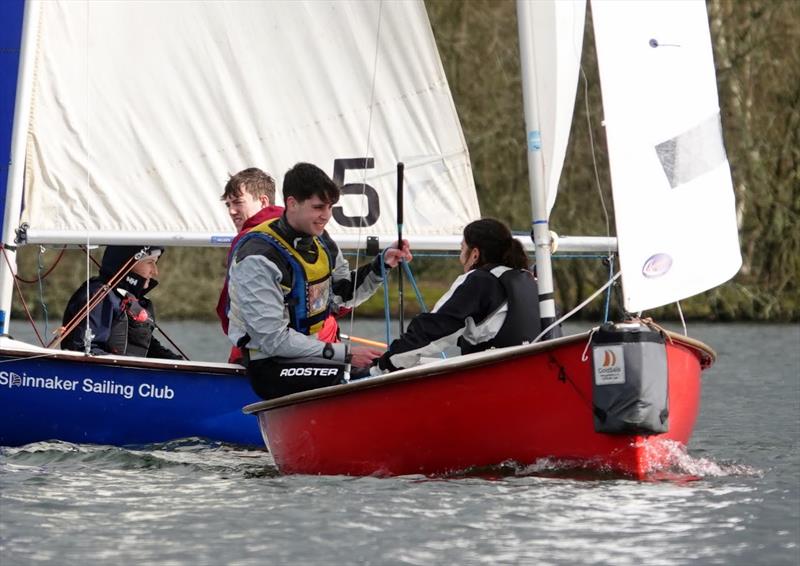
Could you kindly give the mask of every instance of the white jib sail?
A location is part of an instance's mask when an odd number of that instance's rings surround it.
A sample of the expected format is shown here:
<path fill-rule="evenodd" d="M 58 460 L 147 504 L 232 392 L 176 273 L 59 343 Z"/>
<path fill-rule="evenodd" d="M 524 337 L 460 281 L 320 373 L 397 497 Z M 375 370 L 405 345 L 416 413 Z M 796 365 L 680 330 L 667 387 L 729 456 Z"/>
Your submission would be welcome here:
<path fill-rule="evenodd" d="M 209 2 L 195 1 L 145 1 L 103 2 L 73 0 L 30 2 L 38 21 L 39 35 L 29 38 L 36 50 L 31 120 L 27 136 L 24 213 L 21 221 L 29 224 L 28 233 L 60 233 L 77 242 L 86 242 L 86 234 L 138 234 L 146 244 L 149 234 L 175 235 L 169 243 L 180 244 L 184 234 L 192 234 L 193 244 L 223 240 L 235 230 L 219 198 L 229 174 L 254 165 L 274 174 L 280 188 L 284 172 L 298 161 L 313 162 L 348 186 L 329 226 L 333 234 L 359 235 L 359 217 L 367 220 L 361 235 L 395 233 L 396 162 L 406 163 L 404 234 L 416 236 L 457 236 L 465 224 L 480 216 L 466 144 L 422 2 L 330 1 Z M 366 199 L 361 196 L 361 182 L 368 184 Z"/>
<path fill-rule="evenodd" d="M 704 0 L 641 2 L 594 0 L 592 8 L 602 90 L 625 308 L 631 313 L 657 307 L 706 291 L 730 279 L 740 269 L 741 259 L 730 170 L 723 144 L 711 42 Z"/>

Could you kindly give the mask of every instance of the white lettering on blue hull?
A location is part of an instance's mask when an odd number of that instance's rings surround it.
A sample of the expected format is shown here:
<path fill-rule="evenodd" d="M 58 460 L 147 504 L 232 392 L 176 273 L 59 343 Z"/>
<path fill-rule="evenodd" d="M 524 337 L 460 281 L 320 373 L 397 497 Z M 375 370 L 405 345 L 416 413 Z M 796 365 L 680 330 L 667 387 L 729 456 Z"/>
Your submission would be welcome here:
<path fill-rule="evenodd" d="M 67 379 L 56 376 L 49 377 L 31 376 L 24 372 L 21 375 L 11 371 L 0 371 L 0 387 L 16 388 L 16 387 L 74 392 L 78 392 L 107 395 L 116 395 L 128 399 L 132 399 L 136 393 L 140 398 L 171 400 L 175 398 L 175 391 L 167 385 L 158 385 L 146 382 L 139 384 L 137 389 L 131 384 L 121 384 L 109 379 L 103 380 L 96 380 L 91 378 L 77 379 Z"/>

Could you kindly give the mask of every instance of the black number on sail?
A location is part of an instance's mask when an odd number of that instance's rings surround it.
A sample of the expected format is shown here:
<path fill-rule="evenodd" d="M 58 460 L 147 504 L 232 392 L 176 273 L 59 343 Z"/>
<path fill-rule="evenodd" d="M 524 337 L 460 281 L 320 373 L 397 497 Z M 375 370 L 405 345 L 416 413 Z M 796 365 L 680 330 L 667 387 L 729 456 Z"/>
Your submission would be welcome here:
<path fill-rule="evenodd" d="M 344 183 L 345 171 L 349 169 L 357 169 L 361 170 L 374 168 L 374 158 L 348 158 L 334 160 L 334 169 L 333 178 L 341 187 L 342 200 L 349 195 L 366 196 L 367 211 L 365 216 L 350 216 L 344 213 L 343 206 L 339 205 L 333 207 L 333 218 L 340 225 L 344 227 L 368 227 L 374 225 L 378 220 L 380 213 L 380 200 L 377 190 L 369 184 L 363 183 Z"/>

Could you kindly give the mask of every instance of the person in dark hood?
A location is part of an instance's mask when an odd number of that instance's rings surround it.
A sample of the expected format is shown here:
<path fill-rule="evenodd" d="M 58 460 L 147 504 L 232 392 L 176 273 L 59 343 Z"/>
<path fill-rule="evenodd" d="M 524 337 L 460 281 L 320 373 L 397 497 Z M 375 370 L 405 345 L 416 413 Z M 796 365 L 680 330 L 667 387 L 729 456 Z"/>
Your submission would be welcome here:
<path fill-rule="evenodd" d="M 130 269 L 97 305 L 91 311 L 88 318 L 92 337 L 90 351 L 94 355 L 109 354 L 172 359 L 182 358 L 162 345 L 153 335 L 155 320 L 153 303 L 144 296 L 158 284 L 154 278 L 158 275 L 157 261 L 165 249 L 155 246 L 108 246 L 103 256 L 99 275 L 88 280 L 88 297 L 93 297 L 134 257 L 136 261 Z M 87 294 L 87 283 L 83 283 L 71 297 L 65 310 L 62 324 L 66 326 L 78 314 L 86 308 Z M 85 351 L 84 342 L 86 323 L 85 317 L 61 342 L 62 349 Z"/>

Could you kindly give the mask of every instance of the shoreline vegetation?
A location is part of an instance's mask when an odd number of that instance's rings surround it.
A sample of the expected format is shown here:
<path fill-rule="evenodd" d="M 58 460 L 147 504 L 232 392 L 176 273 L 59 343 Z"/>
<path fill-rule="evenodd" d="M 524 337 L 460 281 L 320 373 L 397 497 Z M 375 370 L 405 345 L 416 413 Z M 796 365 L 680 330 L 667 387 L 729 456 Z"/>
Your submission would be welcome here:
<path fill-rule="evenodd" d="M 149 296 L 154 300 L 159 320 L 216 320 L 215 308 L 225 273 L 226 248 L 168 248 L 159 264 L 159 284 Z M 38 276 L 47 272 L 57 260 L 61 248 L 47 249 L 42 253 L 38 245 L 21 248 L 19 255 L 19 276 L 27 282 L 19 282 L 28 308 L 35 321 L 46 317 L 52 322 L 60 320 L 69 297 L 86 278 L 86 254 L 80 249 L 67 249 L 54 269 L 39 283 Z M 778 296 L 770 303 L 750 292 L 736 277 L 731 282 L 681 302 L 681 309 L 686 320 L 695 320 L 729 322 L 733 321 L 794 322 L 799 321 L 797 300 Z M 562 312 L 568 311 L 604 284 L 608 276 L 608 269 L 599 258 L 555 258 L 554 263 L 557 303 Z M 456 256 L 443 257 L 438 253 L 434 258 L 418 253 L 411 265 L 417 285 L 428 309 L 446 292 L 452 282 L 462 271 Z M 606 307 L 607 295 L 605 291 L 572 318 L 576 320 L 602 321 Z M 380 288 L 374 296 L 356 309 L 356 317 L 384 318 L 384 293 Z M 407 318 L 421 311 L 411 282 L 404 279 L 404 313 Z M 399 310 L 397 270 L 393 270 L 389 277 L 390 316 L 396 320 Z M 679 312 L 674 304 L 643 313 L 659 321 L 679 320 Z M 618 286 L 608 299 L 609 317 L 619 319 L 622 311 Z M 26 315 L 16 292 L 11 315 L 16 319 L 25 319 Z M 99 261 L 103 253 L 102 248 L 92 251 L 92 257 Z M 92 264 L 91 275 L 97 275 L 97 268 Z M 581 285 L 563 283 L 580 280 Z M 356 258 L 348 257 L 352 264 Z"/>
<path fill-rule="evenodd" d="M 717 71 L 724 137 L 734 180 L 743 259 L 742 269 L 730 282 L 680 303 L 686 320 L 794 322 L 800 320 L 800 100 L 800 50 L 785 47 L 800 44 L 800 4 L 792 0 L 707 0 Z M 531 220 L 517 39 L 515 5 L 512 0 L 426 0 L 428 12 L 470 152 L 482 214 L 505 221 L 516 231 L 527 232 Z M 600 91 L 591 25 L 587 20 L 584 55 L 571 136 L 557 202 L 551 218 L 551 228 L 562 235 L 604 235 L 613 231 L 613 214 L 603 215 L 604 203 L 612 203 L 604 142 Z M 152 292 L 160 320 L 179 319 L 215 320 L 214 310 L 225 273 L 226 248 L 169 248 L 160 263 L 160 286 Z M 60 319 L 68 298 L 86 277 L 86 255 L 78 249 L 66 250 L 58 266 L 40 283 L 36 279 L 55 263 L 62 247 L 25 246 L 18 251 L 19 275 L 32 283 L 20 284 L 34 319 Z M 609 269 L 600 258 L 556 258 L 553 263 L 557 305 L 566 313 L 607 281 Z M 461 271 L 456 258 L 416 256 L 412 266 L 427 305 L 431 307 Z M 383 317 L 383 295 L 381 291 L 356 311 L 356 316 Z M 576 319 L 602 320 L 606 296 L 597 297 Z M 680 318 L 675 304 L 644 313 L 660 321 Z M 412 316 L 417 310 L 413 287 L 405 284 L 405 316 Z M 24 310 L 15 291 L 11 316 L 25 318 Z M 610 318 L 621 317 L 617 292 L 610 301 Z M 397 314 L 395 274 L 390 291 L 393 317 Z M 591 139 L 594 143 L 598 176 L 596 180 Z M 270 164 L 253 163 L 269 171 Z M 99 261 L 102 249 L 91 253 Z M 228 172 L 220 172 L 221 184 Z"/>

